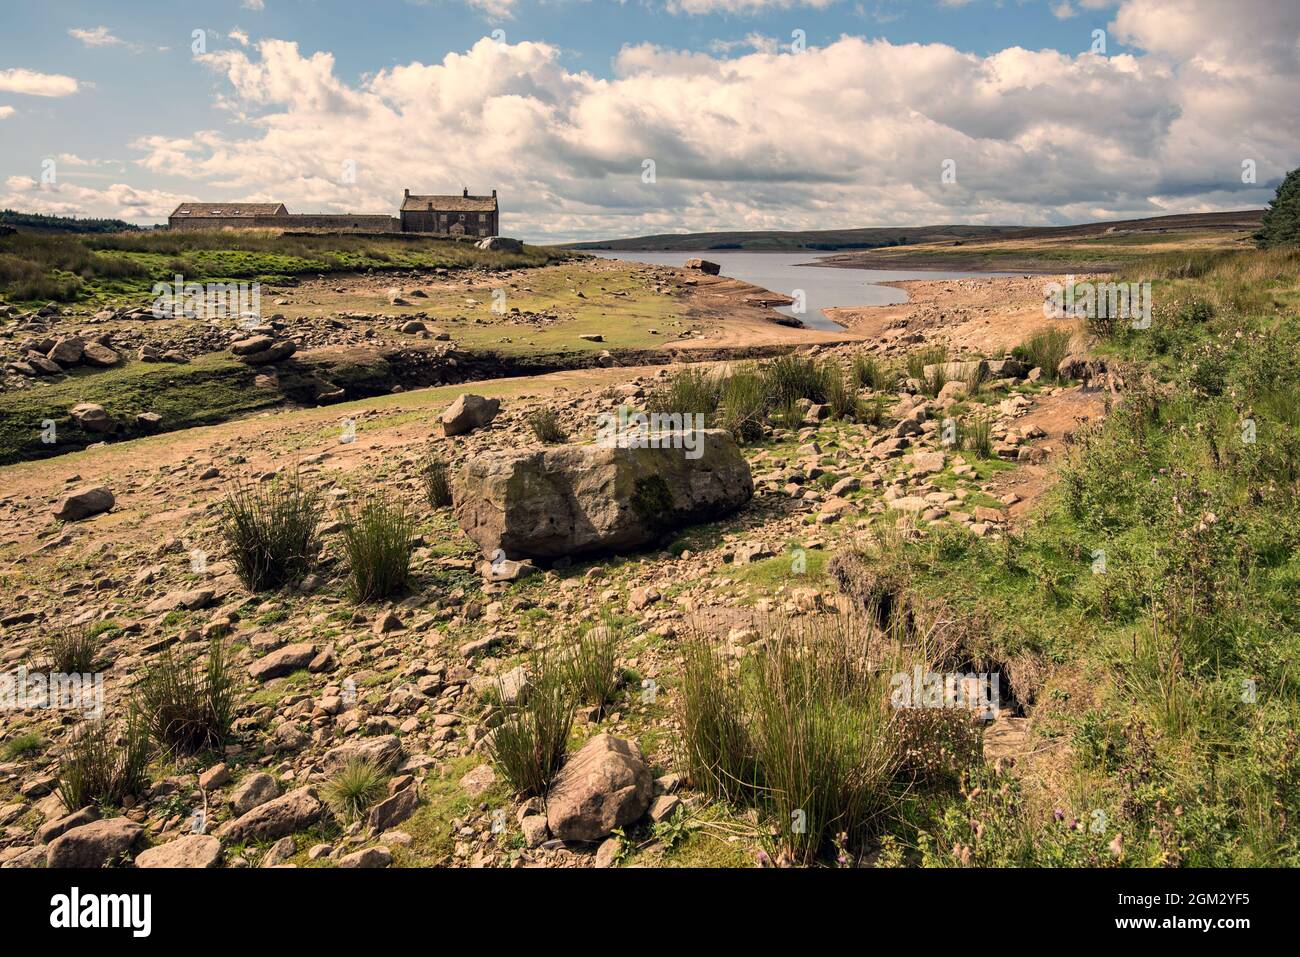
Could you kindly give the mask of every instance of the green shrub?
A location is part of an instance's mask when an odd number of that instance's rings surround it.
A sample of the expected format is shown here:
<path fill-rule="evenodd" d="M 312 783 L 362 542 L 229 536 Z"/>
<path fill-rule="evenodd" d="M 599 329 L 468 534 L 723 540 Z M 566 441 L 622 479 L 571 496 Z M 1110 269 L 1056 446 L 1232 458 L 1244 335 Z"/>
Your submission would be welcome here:
<path fill-rule="evenodd" d="M 1254 235 L 1257 245 L 1262 249 L 1300 246 L 1300 169 L 1289 171 L 1278 187 L 1274 198 L 1269 201 L 1269 207 L 1264 213 L 1259 231 Z"/>
<path fill-rule="evenodd" d="M 492 760 L 518 796 L 543 795 L 563 764 L 573 719 L 574 703 L 572 693 L 563 673 L 542 659 L 534 668 L 535 674 L 521 703 L 504 707 L 503 721 L 492 732 L 488 747 Z"/>
<path fill-rule="evenodd" d="M 406 591 L 410 577 L 410 563 L 414 545 L 414 520 L 401 505 L 392 504 L 382 495 L 369 496 L 356 510 L 346 506 L 341 509 L 343 546 L 349 561 L 349 597 L 357 603 L 383 600 Z"/>
<path fill-rule="evenodd" d="M 1213 304 L 1202 298 L 1196 297 L 1180 304 L 1177 311 L 1177 320 L 1182 323 L 1189 324 L 1203 324 L 1214 317 L 1215 311 Z"/>
<path fill-rule="evenodd" d="M 142 716 L 154 741 L 168 754 L 183 756 L 221 748 L 229 738 L 236 706 L 235 678 L 221 642 L 215 639 L 210 645 L 205 661 L 179 662 L 169 649 L 164 649 L 158 661 L 148 668 L 135 689 L 137 709 Z"/>
<path fill-rule="evenodd" d="M 527 421 L 537 439 L 545 444 L 556 444 L 566 442 L 567 434 L 560 424 L 558 415 L 555 411 L 548 409 L 539 409 L 531 414 Z"/>
<path fill-rule="evenodd" d="M 139 796 L 148 784 L 147 769 L 150 757 L 150 742 L 148 730 L 141 716 L 133 711 L 121 723 L 102 719 L 84 722 L 74 732 L 60 755 L 58 775 L 58 792 L 65 807 L 69 812 L 89 806 L 121 807 L 125 798 Z"/>
<path fill-rule="evenodd" d="M 226 498 L 222 508 L 221 531 L 241 581 L 253 592 L 276 589 L 300 581 L 314 566 L 319 550 L 317 532 L 322 514 L 322 504 L 318 492 L 304 484 L 296 471 L 288 478 L 278 477 L 268 484 L 240 485 Z"/>
<path fill-rule="evenodd" d="M 338 818 L 349 823 L 357 821 L 378 801 L 387 794 L 388 775 L 371 761 L 359 758 L 354 758 L 347 761 L 325 784 L 322 792 L 327 804 Z"/>

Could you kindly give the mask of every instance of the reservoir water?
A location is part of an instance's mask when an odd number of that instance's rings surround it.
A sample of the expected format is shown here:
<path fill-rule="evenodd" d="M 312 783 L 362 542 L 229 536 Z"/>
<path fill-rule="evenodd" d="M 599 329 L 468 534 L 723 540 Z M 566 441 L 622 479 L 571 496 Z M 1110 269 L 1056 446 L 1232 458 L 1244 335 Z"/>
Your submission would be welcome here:
<path fill-rule="evenodd" d="M 792 307 L 779 307 L 778 312 L 800 319 L 809 328 L 837 331 L 840 327 L 821 312 L 826 308 L 899 304 L 908 300 L 904 290 L 878 284 L 887 281 L 923 279 L 936 280 L 1008 274 L 858 269 L 803 265 L 816 262 L 818 254 L 800 253 L 729 251 L 725 250 L 694 252 L 621 251 L 592 251 L 595 255 L 607 258 L 679 267 L 689 258 L 702 258 L 719 264 L 723 276 L 742 280 L 775 292 L 796 296 L 796 290 L 803 290 L 805 305 L 804 313 L 795 313 Z"/>

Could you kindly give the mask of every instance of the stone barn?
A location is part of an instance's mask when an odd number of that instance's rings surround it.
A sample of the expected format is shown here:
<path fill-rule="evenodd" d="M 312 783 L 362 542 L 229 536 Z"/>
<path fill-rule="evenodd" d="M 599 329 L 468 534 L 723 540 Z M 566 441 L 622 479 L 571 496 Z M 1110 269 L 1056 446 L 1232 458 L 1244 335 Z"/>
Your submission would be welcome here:
<path fill-rule="evenodd" d="M 230 228 L 244 229 L 282 226 L 287 229 L 290 221 L 288 211 L 283 203 L 199 203 L 187 202 L 179 205 L 169 217 L 169 228 L 176 230 L 210 230 Z"/>
<path fill-rule="evenodd" d="M 497 190 L 493 189 L 490 196 L 471 196 L 466 187 L 460 195 L 414 195 L 407 188 L 400 212 L 402 232 L 428 233 L 451 236 L 488 237 L 499 235 Z"/>

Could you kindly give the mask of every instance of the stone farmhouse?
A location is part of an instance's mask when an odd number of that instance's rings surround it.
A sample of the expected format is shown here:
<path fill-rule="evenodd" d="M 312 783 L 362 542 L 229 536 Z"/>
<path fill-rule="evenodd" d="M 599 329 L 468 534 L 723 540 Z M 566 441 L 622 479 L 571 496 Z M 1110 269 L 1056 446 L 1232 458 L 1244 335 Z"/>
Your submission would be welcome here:
<path fill-rule="evenodd" d="M 181 203 L 169 217 L 169 228 L 175 230 L 272 229 L 287 231 L 353 233 L 415 233 L 459 237 L 489 237 L 499 235 L 498 193 L 494 188 L 489 196 L 471 196 L 466 187 L 460 195 L 415 195 L 406 189 L 399 218 L 384 214 L 290 214 L 283 203 Z"/>

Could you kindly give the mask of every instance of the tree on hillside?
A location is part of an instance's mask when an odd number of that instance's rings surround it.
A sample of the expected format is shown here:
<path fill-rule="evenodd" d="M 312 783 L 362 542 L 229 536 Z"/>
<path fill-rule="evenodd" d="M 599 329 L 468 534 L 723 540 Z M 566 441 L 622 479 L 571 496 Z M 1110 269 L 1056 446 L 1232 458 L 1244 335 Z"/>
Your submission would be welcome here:
<path fill-rule="evenodd" d="M 1288 173 L 1278 188 L 1276 195 L 1263 215 L 1261 228 L 1254 236 L 1259 248 L 1271 248 L 1287 246 L 1300 246 L 1300 167 Z"/>

